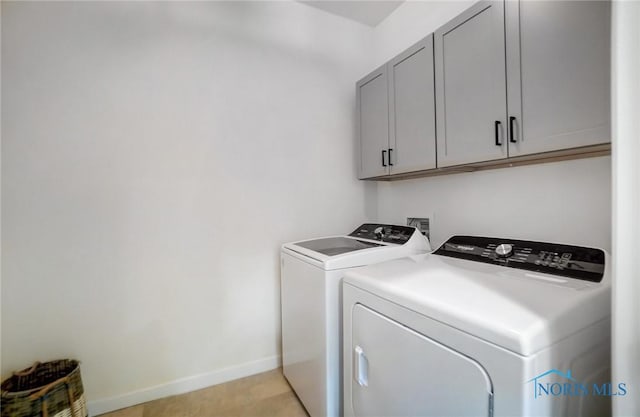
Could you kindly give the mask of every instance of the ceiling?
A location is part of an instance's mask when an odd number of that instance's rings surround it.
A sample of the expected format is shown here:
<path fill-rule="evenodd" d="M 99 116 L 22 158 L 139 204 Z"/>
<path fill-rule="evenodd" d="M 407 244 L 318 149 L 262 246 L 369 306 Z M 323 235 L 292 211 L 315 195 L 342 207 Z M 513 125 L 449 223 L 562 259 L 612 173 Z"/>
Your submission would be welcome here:
<path fill-rule="evenodd" d="M 376 1 L 362 0 L 341 1 L 329 0 L 299 0 L 300 2 L 336 15 L 340 16 L 374 27 L 391 14 L 405 0 L 380 0 Z"/>

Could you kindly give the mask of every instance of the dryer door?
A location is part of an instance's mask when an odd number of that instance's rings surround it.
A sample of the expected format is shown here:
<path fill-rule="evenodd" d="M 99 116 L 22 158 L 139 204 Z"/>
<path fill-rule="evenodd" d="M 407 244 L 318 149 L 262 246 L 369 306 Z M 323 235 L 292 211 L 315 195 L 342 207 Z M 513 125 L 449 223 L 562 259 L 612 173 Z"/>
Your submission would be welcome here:
<path fill-rule="evenodd" d="M 490 416 L 492 412 L 492 385 L 488 374 L 477 362 L 358 303 L 353 309 L 352 344 L 352 406 L 356 416 Z"/>

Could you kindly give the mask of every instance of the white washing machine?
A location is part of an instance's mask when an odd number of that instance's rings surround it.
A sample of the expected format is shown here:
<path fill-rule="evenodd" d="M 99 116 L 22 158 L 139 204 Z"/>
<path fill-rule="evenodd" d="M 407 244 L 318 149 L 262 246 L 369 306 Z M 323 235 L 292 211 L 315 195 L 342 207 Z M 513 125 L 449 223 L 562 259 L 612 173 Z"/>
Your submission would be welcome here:
<path fill-rule="evenodd" d="M 341 368 L 341 281 L 344 273 L 353 268 L 429 251 L 430 246 L 426 237 L 413 227 L 372 224 L 364 224 L 348 235 L 328 237 L 283 244 L 281 255 L 282 350 L 284 374 L 311 417 L 341 416 Z"/>
<path fill-rule="evenodd" d="M 610 414 L 611 395 L 625 395 L 629 388 L 610 379 L 610 257 L 602 250 L 575 246 L 507 239 L 455 236 L 431 254 L 408 257 L 350 271 L 343 280 L 344 358 L 344 416 L 604 416 Z"/>

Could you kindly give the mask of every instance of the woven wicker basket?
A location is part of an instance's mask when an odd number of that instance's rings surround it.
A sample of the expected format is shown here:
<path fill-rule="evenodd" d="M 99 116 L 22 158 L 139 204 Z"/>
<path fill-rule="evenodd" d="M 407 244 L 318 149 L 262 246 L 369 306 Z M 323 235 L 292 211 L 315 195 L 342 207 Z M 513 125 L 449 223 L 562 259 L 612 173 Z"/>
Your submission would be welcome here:
<path fill-rule="evenodd" d="M 16 372 L 1 383 L 1 417 L 87 417 L 87 411 L 80 371 L 79 361 L 64 359 L 43 363 L 36 362 L 31 368 Z"/>

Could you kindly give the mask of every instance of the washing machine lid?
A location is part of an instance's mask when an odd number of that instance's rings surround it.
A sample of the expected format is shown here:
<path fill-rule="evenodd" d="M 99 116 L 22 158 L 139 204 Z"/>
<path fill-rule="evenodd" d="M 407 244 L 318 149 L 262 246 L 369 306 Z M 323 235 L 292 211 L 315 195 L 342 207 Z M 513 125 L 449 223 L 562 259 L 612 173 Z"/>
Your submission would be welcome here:
<path fill-rule="evenodd" d="M 375 242 L 357 239 L 341 236 L 330 237 L 297 242 L 296 245 L 303 248 L 328 256 L 334 256 L 359 250 L 383 246 L 382 244 Z"/>
<path fill-rule="evenodd" d="M 413 254 L 424 253 L 430 250 L 429 240 L 413 227 L 367 223 L 362 225 L 347 236 L 332 236 L 283 244 L 282 251 L 326 270 L 349 268 L 371 264 Z"/>
<path fill-rule="evenodd" d="M 602 279 L 598 282 L 519 268 L 516 260 L 511 267 L 498 260 L 494 263 L 443 255 L 440 249 L 431 254 L 408 257 L 350 271 L 345 275 L 344 284 L 361 288 L 385 299 L 521 355 L 529 356 L 588 326 L 610 318 L 610 271 L 608 256 L 604 251 Z M 532 252 L 526 257 L 535 264 L 535 259 L 541 254 Z M 471 252 L 473 244 L 459 250 Z M 522 241 L 500 239 L 496 240 L 514 243 Z M 514 245 L 517 253 L 523 247 Z M 493 259 L 501 258 L 494 254 Z"/>

